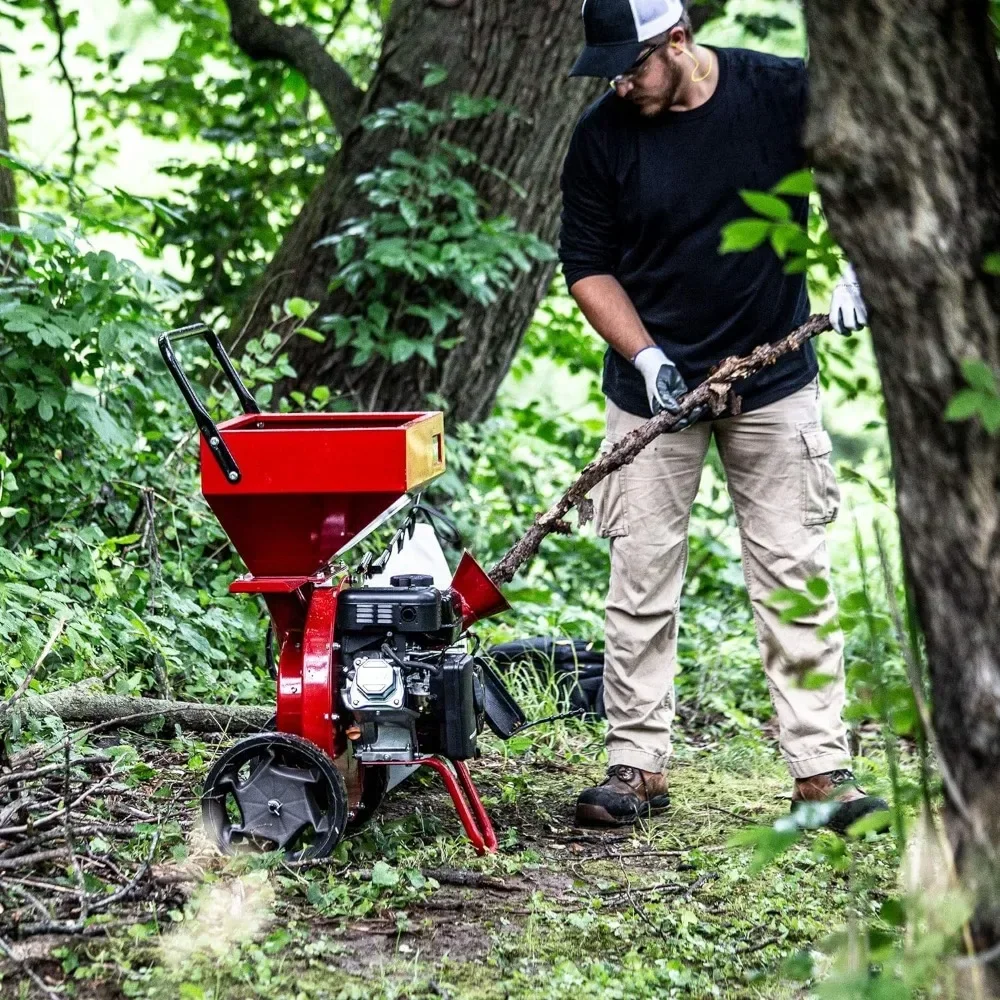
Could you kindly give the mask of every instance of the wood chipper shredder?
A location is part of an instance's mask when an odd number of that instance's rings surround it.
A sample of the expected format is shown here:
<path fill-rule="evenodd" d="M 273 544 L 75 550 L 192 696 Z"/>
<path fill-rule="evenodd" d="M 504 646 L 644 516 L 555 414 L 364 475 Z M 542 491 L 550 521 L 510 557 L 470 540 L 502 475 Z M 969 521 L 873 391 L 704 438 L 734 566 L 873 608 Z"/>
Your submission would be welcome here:
<path fill-rule="evenodd" d="M 497 838 L 467 768 L 485 723 L 504 739 L 524 725 L 524 716 L 492 668 L 471 654 L 464 633 L 474 622 L 510 607 L 471 555 L 465 553 L 449 589 L 437 589 L 429 575 L 393 576 L 390 588 L 364 585 L 406 535 L 405 523 L 378 559 L 370 552 L 350 569 L 344 558 L 355 545 L 410 505 L 413 493 L 445 471 L 443 416 L 439 413 L 263 413 L 240 378 L 217 336 L 202 323 L 163 334 L 158 342 L 162 356 L 194 416 L 200 433 L 202 493 L 250 572 L 230 585 L 231 592 L 263 597 L 277 646 L 275 730 L 244 738 L 220 756 L 208 775 L 201 803 L 206 827 L 224 853 L 277 849 L 296 859 L 328 857 L 346 831 L 370 818 L 385 794 L 389 767 L 432 767 L 442 778 L 472 844 L 479 853 L 496 850 Z M 172 343 L 191 336 L 203 336 L 240 401 L 244 414 L 216 424 L 178 363 Z"/>

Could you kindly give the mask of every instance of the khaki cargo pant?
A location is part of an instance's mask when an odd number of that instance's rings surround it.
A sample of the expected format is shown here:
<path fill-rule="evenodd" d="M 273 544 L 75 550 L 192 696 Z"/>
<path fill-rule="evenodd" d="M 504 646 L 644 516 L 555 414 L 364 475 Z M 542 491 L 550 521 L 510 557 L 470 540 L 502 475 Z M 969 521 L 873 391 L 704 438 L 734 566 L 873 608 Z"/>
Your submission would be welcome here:
<path fill-rule="evenodd" d="M 817 630 L 837 612 L 832 593 L 821 612 L 804 621 L 785 624 L 766 601 L 779 587 L 803 591 L 810 577 L 830 578 L 825 526 L 837 516 L 840 498 L 830 457 L 831 440 L 822 426 L 817 381 L 785 398 L 740 416 L 699 423 L 679 433 L 660 436 L 628 465 L 597 486 L 593 494 L 597 532 L 611 540 L 611 574 L 606 612 L 605 701 L 609 723 L 607 746 L 609 762 L 654 771 L 665 769 L 671 750 L 679 607 L 688 554 L 688 525 L 711 437 L 714 433 L 739 525 L 744 574 L 753 607 L 758 643 L 780 728 L 780 745 L 793 777 L 802 778 L 849 766 L 850 757 L 841 714 L 845 697 L 842 635 L 838 632 L 820 638 Z M 644 421 L 608 402 L 605 450 Z M 802 685 L 802 676 L 814 671 L 834 680 L 811 691 Z"/>

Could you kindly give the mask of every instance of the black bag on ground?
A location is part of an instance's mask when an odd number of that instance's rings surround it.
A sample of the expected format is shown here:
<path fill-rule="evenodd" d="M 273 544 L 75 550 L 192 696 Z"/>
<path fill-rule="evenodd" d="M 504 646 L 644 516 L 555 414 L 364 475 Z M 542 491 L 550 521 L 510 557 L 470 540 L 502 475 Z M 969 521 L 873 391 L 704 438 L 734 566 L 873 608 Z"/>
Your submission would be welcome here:
<path fill-rule="evenodd" d="M 605 717 L 603 678 L 604 658 L 603 650 L 594 649 L 594 643 L 577 640 L 536 637 L 503 643 L 489 648 L 485 653 L 499 673 L 504 674 L 513 666 L 526 663 L 543 677 L 553 677 L 570 708 L 592 717 Z"/>

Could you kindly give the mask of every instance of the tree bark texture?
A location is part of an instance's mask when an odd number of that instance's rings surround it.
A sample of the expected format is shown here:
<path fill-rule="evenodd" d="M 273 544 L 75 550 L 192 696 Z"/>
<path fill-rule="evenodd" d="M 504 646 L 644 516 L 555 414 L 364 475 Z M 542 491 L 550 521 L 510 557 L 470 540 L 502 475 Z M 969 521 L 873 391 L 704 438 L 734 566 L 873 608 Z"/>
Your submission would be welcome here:
<path fill-rule="evenodd" d="M 578 117 L 599 90 L 593 82 L 566 79 L 582 41 L 579 0 L 466 0 L 448 7 L 428 0 L 395 0 L 386 32 L 379 68 L 366 97 L 363 113 L 409 100 L 437 104 L 448 92 L 493 97 L 517 109 L 519 113 L 442 126 L 445 132 L 523 189 L 523 195 L 497 177 L 480 173 L 471 177 L 492 215 L 508 214 L 516 219 L 520 229 L 553 243 L 557 237 L 560 202 L 558 181 L 565 149 Z M 552 279 L 554 266 L 537 265 L 487 310 L 471 304 L 448 334 L 465 338 L 433 367 L 419 359 L 397 366 L 378 357 L 362 367 L 350 367 L 348 351 L 296 337 L 288 346 L 300 389 L 322 384 L 344 391 L 358 409 L 405 410 L 425 407 L 429 392 L 442 395 L 454 420 L 478 420 L 487 416 L 528 323 Z M 258 286 L 248 297 L 249 335 L 259 335 L 269 322 L 270 305 L 297 295 L 320 303 L 318 315 L 351 310 L 351 300 L 328 294 L 327 285 L 337 266 L 331 248 L 315 248 L 316 241 L 337 231 L 343 221 L 370 210 L 354 184 L 358 175 L 384 163 L 403 138 L 394 129 L 367 131 L 356 127 L 344 134 L 343 147 L 307 201 Z M 421 89 L 428 64 L 442 65 L 449 73 L 446 84 L 432 90 Z"/>
<path fill-rule="evenodd" d="M 0 223 L 13 226 L 19 226 L 17 194 L 13 172 L 0 164 Z M 0 150 L 10 150 L 10 145 L 7 114 L 2 79 L 0 77 Z"/>
<path fill-rule="evenodd" d="M 10 712 L 19 713 L 22 719 L 41 719 L 54 715 L 68 725 L 111 724 L 115 727 L 146 731 L 154 720 L 163 717 L 165 731 L 172 732 L 175 724 L 187 732 L 206 733 L 256 733 L 264 729 L 274 714 L 271 708 L 252 706 L 218 706 L 116 695 L 104 693 L 97 682 L 83 682 L 61 690 L 24 698 Z M 0 732 L 9 724 L 9 720 L 0 715 Z"/>
<path fill-rule="evenodd" d="M 989 437 L 979 421 L 945 422 L 946 405 L 965 384 L 959 365 L 966 359 L 980 359 L 1000 373 L 1000 280 L 983 272 L 983 258 L 1000 247 L 1000 71 L 987 0 L 804 0 L 811 55 L 811 109 L 807 138 L 832 230 L 855 265 L 872 310 L 871 329 L 885 396 L 906 569 L 926 639 L 942 768 L 951 770 L 962 800 L 947 796 L 948 825 L 961 878 L 978 897 L 973 939 L 980 950 L 1000 941 L 1000 572 L 1000 437 Z M 1000 986 L 1000 963 L 992 963 L 993 990 Z"/>

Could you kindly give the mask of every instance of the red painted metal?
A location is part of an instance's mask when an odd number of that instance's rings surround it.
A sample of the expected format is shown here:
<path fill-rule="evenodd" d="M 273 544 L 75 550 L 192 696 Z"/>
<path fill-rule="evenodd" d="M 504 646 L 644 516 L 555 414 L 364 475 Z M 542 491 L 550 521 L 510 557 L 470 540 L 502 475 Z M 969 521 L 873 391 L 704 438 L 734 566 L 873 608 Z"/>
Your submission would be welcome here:
<path fill-rule="evenodd" d="M 485 809 L 467 766 L 464 761 L 453 761 L 454 767 L 463 790 L 474 812 L 484 839 L 486 849 L 492 854 L 498 849 L 498 842 L 489 816 Z"/>
<path fill-rule="evenodd" d="M 510 609 L 510 605 L 499 589 L 471 554 L 465 551 L 452 581 L 451 590 L 459 599 L 459 607 L 464 626 L 468 627 L 476 621 L 486 618 Z"/>
<path fill-rule="evenodd" d="M 234 594 L 286 594 L 293 593 L 309 584 L 317 585 L 324 582 L 328 578 L 320 575 L 305 577 L 301 576 L 289 577 L 255 577 L 247 574 L 230 584 L 229 591 Z"/>
<path fill-rule="evenodd" d="M 202 492 L 252 574 L 257 577 L 308 577 L 320 571 L 339 549 L 408 491 L 433 480 L 445 470 L 441 413 L 364 414 L 324 413 L 320 414 L 246 414 L 219 425 L 219 432 L 240 469 L 241 481 L 229 483 L 204 439 L 201 446 Z"/>
<path fill-rule="evenodd" d="M 498 844 L 494 830 L 464 762 L 451 761 L 458 775 L 458 780 L 452 772 L 446 759 L 432 756 L 425 756 L 407 760 L 377 761 L 378 766 L 429 766 L 439 774 L 449 793 L 467 836 L 476 852 L 481 855 L 496 852 Z"/>
<path fill-rule="evenodd" d="M 327 586 L 315 588 L 310 604 L 302 644 L 302 736 L 321 748 L 332 757 L 336 757 L 346 749 L 346 738 L 336 710 L 338 697 L 338 657 L 333 649 L 338 590 Z"/>
<path fill-rule="evenodd" d="M 303 727 L 302 689 L 302 632 L 288 632 L 282 643 L 278 667 L 276 728 L 280 732 L 301 736 Z"/>

